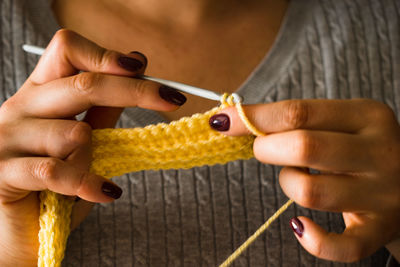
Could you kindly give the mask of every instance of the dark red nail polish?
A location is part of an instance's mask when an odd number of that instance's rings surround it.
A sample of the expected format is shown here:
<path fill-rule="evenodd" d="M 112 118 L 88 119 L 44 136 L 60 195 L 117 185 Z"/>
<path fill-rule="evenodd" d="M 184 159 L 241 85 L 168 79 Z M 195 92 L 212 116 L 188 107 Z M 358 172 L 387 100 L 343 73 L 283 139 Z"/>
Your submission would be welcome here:
<path fill-rule="evenodd" d="M 139 70 L 143 68 L 144 64 L 140 61 L 137 59 L 124 56 L 122 56 L 118 58 L 118 65 L 127 70 L 130 71 L 134 72 Z"/>
<path fill-rule="evenodd" d="M 108 182 L 104 182 L 101 188 L 102 192 L 106 195 L 115 199 L 119 199 L 122 194 L 122 189 L 119 187 L 113 184 Z"/>
<path fill-rule="evenodd" d="M 159 89 L 159 95 L 165 100 L 170 103 L 181 106 L 187 101 L 186 97 L 175 89 L 162 85 Z"/>
<path fill-rule="evenodd" d="M 129 53 L 132 54 L 136 54 L 142 57 L 143 58 L 144 66 L 144 67 L 148 67 L 147 66 L 148 61 L 146 56 L 142 53 L 138 51 L 133 51 Z"/>
<path fill-rule="evenodd" d="M 304 229 L 304 227 L 301 221 L 296 217 L 295 217 L 290 220 L 290 225 L 293 231 L 300 237 L 304 236 L 303 235 Z"/>
<path fill-rule="evenodd" d="M 223 113 L 212 116 L 211 119 L 210 117 L 209 123 L 212 128 L 219 131 L 225 131 L 229 130 L 230 126 L 230 122 L 229 117 L 225 114 Z"/>

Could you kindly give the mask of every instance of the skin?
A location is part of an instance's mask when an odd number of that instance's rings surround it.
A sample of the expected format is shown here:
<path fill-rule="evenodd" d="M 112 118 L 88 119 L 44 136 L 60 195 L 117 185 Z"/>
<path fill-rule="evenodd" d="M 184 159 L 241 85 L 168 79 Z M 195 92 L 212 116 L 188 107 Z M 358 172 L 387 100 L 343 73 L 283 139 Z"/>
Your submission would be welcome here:
<path fill-rule="evenodd" d="M 257 137 L 254 144 L 254 153 L 256 158 L 265 163 L 286 166 L 282 169 L 279 179 L 280 185 L 287 196 L 303 207 L 325 211 L 342 212 L 346 228 L 342 234 L 328 232 L 308 218 L 302 216 L 298 218 L 305 228 L 302 236 L 296 236 L 301 245 L 309 252 L 317 257 L 328 260 L 344 262 L 354 262 L 370 255 L 383 246 L 387 247 L 395 257 L 399 259 L 399 241 L 400 233 L 398 223 L 400 219 L 400 127 L 392 110 L 385 104 L 367 99 L 355 99 L 351 100 L 290 100 L 269 104 L 253 105 L 245 107 L 245 112 L 254 126 L 268 135 L 261 137 Z M 233 136 L 242 135 L 249 133 L 233 107 L 220 111 L 229 117 L 231 122 L 230 128 L 222 133 Z M 319 170 L 320 174 L 309 174 L 309 168 Z"/>
<path fill-rule="evenodd" d="M 78 225 L 90 210 L 92 202 L 108 202 L 113 201 L 99 190 L 105 178 L 86 173 L 90 163 L 90 128 L 112 127 L 124 106 L 139 106 L 157 110 L 170 120 L 186 115 L 207 110 L 216 105 L 212 102 L 189 96 L 186 104 L 180 108 L 161 99 L 157 93 L 158 84 L 131 79 L 134 74 L 145 72 L 144 67 L 135 73 L 127 71 L 116 64 L 121 52 L 140 51 L 148 57 L 147 74 L 187 83 L 221 92 L 233 92 L 257 65 L 271 46 L 278 32 L 288 1 L 265 1 L 257 0 L 232 2 L 227 0 L 147 1 L 57 0 L 52 7 L 61 25 L 82 35 L 63 30 L 57 33 L 35 70 L 17 94 L 4 103 L 0 109 L 0 178 L 0 266 L 34 266 L 37 260 L 38 204 L 38 190 L 49 189 L 67 195 L 80 197 L 72 215 L 72 227 Z M 347 228 L 344 234 L 327 233 L 307 218 L 300 217 L 305 230 L 299 241 L 310 253 L 322 258 L 340 261 L 354 261 L 372 253 L 384 244 L 395 254 L 399 235 L 397 224 L 400 211 L 399 194 L 400 130 L 394 115 L 385 105 L 372 101 L 331 101 L 327 110 L 327 100 L 315 100 L 312 105 L 305 101 L 292 101 L 246 107 L 246 111 L 259 129 L 272 135 L 257 139 L 254 148 L 257 158 L 263 162 L 287 166 L 280 175 L 281 186 L 287 195 L 299 204 L 310 208 L 343 212 Z M 227 109 L 232 125 L 227 134 L 248 134 L 233 109 Z M 86 109 L 90 109 L 84 123 L 73 120 L 74 115 Z M 306 167 L 319 168 L 324 172 L 317 179 L 306 172 Z M 327 138 L 337 146 L 322 146 Z M 371 114 L 362 121 L 356 114 Z M 329 110 L 342 110 L 345 105 L 348 113 L 333 112 Z M 145 62 L 138 54 L 127 55 Z M 88 72 L 76 75 L 78 69 Z M 310 105 L 313 111 L 304 115 Z M 275 151 L 286 151 L 284 157 Z M 274 146 L 282 147 L 286 150 L 275 150 Z"/>
<path fill-rule="evenodd" d="M 146 74 L 162 78 L 170 79 L 220 92 L 233 92 L 240 86 L 265 55 L 271 46 L 277 34 L 287 6 L 287 1 L 261 0 L 240 1 L 199 1 L 195 0 L 185 1 L 140 1 L 58 0 L 54 5 L 55 12 L 61 25 L 77 32 L 102 46 L 127 53 L 133 50 L 140 51 L 145 54 L 149 61 Z M 187 95 L 188 102 L 176 111 L 162 114 L 169 120 L 174 120 L 183 116 L 208 110 L 215 106 L 217 102 Z"/>

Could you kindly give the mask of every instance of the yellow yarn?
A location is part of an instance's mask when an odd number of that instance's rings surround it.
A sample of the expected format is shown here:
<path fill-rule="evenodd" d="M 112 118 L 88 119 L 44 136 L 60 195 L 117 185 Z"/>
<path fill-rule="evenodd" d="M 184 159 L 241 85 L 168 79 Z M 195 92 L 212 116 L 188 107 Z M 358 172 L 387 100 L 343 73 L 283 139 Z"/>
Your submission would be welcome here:
<path fill-rule="evenodd" d="M 273 222 L 293 203 L 293 200 L 289 200 L 277 211 L 251 236 L 238 248 L 218 267 L 227 267 L 249 247 L 268 227 Z M 249 120 L 246 115 L 239 99 L 237 99 L 235 104 L 234 95 L 227 96 L 229 94 L 223 94 L 222 105 L 225 106 L 230 106 L 235 105 L 235 106 L 242 121 L 245 125 L 248 130 L 256 136 L 265 136 L 265 134 L 257 129 Z M 226 101 L 223 100 L 226 99 Z"/>
<path fill-rule="evenodd" d="M 290 199 L 277 211 L 251 236 L 238 248 L 218 267 L 226 267 L 228 266 L 247 249 L 249 245 L 250 245 L 268 228 L 272 222 L 273 222 L 290 206 L 293 202 L 294 201 Z"/>
<path fill-rule="evenodd" d="M 238 159 L 248 159 L 253 157 L 252 146 L 254 139 L 252 136 L 234 137 L 229 137 L 219 133 L 211 129 L 208 123 L 210 117 L 218 112 L 222 108 L 215 108 L 203 114 L 196 114 L 191 117 L 186 117 L 168 124 L 163 123 L 142 128 L 126 129 L 105 129 L 93 131 L 93 160 L 91 168 L 91 172 L 101 175 L 108 178 L 130 172 L 142 170 L 156 169 L 170 169 L 189 168 L 209 164 L 224 163 Z"/>
<path fill-rule="evenodd" d="M 186 117 L 168 124 L 162 123 L 141 128 L 127 129 L 106 129 L 94 130 L 92 138 L 93 148 L 93 160 L 90 171 L 108 178 L 139 170 L 146 170 L 190 168 L 203 165 L 223 164 L 230 161 L 241 159 L 248 159 L 253 157 L 252 147 L 254 140 L 254 136 L 229 137 L 211 129 L 208 122 L 211 116 L 215 114 L 224 107 L 236 105 L 241 118 L 249 129 L 256 135 L 262 135 L 248 120 L 237 98 L 235 103 L 234 96 L 225 94 L 221 100 L 222 105 L 203 114 L 196 114 L 191 117 Z M 40 220 L 38 266 L 60 266 L 63 258 L 67 240 L 70 230 L 70 217 L 74 201 L 66 197 L 47 190 L 40 193 L 41 204 L 39 222 Z M 290 201 L 275 214 L 275 218 L 271 219 L 235 252 L 220 266 L 227 266 L 237 257 L 254 241 L 256 237 L 264 231 L 272 221 L 290 205 Z"/>

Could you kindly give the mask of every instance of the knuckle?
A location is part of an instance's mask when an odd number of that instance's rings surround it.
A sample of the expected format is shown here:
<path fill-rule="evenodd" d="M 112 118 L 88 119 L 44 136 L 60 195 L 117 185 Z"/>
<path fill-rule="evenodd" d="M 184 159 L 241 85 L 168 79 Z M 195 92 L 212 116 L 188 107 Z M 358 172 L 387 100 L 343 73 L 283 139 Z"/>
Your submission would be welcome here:
<path fill-rule="evenodd" d="M 290 100 L 285 102 L 284 109 L 284 115 L 283 120 L 290 129 L 298 129 L 302 127 L 307 124 L 309 113 L 309 107 L 307 103 L 306 105 L 306 102 L 299 100 Z"/>
<path fill-rule="evenodd" d="M 68 48 L 71 41 L 76 35 L 77 34 L 72 31 L 67 29 L 59 29 L 55 34 L 53 38 L 52 43 L 54 45 L 59 49 L 66 49 Z"/>
<path fill-rule="evenodd" d="M 110 62 L 110 58 L 112 57 L 113 52 L 100 47 L 96 48 L 98 49 L 94 49 L 93 53 L 90 54 L 89 59 L 88 59 L 91 64 L 96 70 L 100 70 L 105 68 Z"/>
<path fill-rule="evenodd" d="M 83 145 L 90 143 L 91 139 L 92 128 L 91 127 L 88 123 L 82 122 L 76 122 L 72 128 L 69 134 L 69 138 L 72 142 Z"/>
<path fill-rule="evenodd" d="M 81 191 L 83 190 L 84 186 L 84 185 L 90 178 L 91 174 L 87 172 L 82 172 L 78 180 L 77 178 L 77 182 L 74 187 L 75 189 L 75 194 L 77 195 L 81 195 Z"/>
<path fill-rule="evenodd" d="M 301 164 L 306 165 L 312 163 L 313 160 L 318 152 L 319 148 L 319 144 L 317 140 L 311 134 L 306 132 L 307 131 L 298 131 L 297 136 L 294 137 L 293 142 L 293 148 L 295 160 Z"/>
<path fill-rule="evenodd" d="M 395 178 L 395 182 L 394 180 L 390 185 L 386 187 L 382 193 L 380 195 L 380 203 L 385 206 L 387 210 L 392 210 L 395 214 L 399 214 L 400 208 L 400 182 L 399 180 Z M 398 172 L 397 175 L 393 176 L 393 177 L 398 177 Z"/>
<path fill-rule="evenodd" d="M 1 104 L 0 109 L 0 119 L 8 116 L 8 114 L 11 114 L 15 108 L 16 104 L 14 100 L 14 98 L 11 98 Z"/>
<path fill-rule="evenodd" d="M 75 88 L 78 93 L 82 95 L 88 95 L 92 94 L 95 87 L 101 83 L 102 75 L 98 73 L 85 72 L 74 76 L 73 79 L 73 88 Z"/>
<path fill-rule="evenodd" d="M 139 99 L 143 98 L 153 90 L 155 84 L 152 82 L 141 80 L 131 80 L 132 83 L 130 87 L 134 89 L 132 90 L 128 90 L 132 93 L 132 97 L 135 99 Z"/>
<path fill-rule="evenodd" d="M 321 201 L 322 195 L 320 189 L 317 183 L 313 182 L 309 179 L 305 178 L 307 179 L 304 179 L 302 184 L 299 188 L 298 193 L 298 198 L 297 202 L 301 205 L 308 208 L 319 208 L 321 207 L 322 199 Z"/>
<path fill-rule="evenodd" d="M 42 180 L 47 184 L 51 183 L 51 181 L 57 180 L 58 172 L 59 160 L 50 158 L 39 161 L 33 168 L 32 172 L 34 177 L 36 177 Z"/>
<path fill-rule="evenodd" d="M 400 171 L 400 164 L 399 166 L 400 158 L 400 144 L 395 143 L 395 145 L 393 142 L 385 144 L 380 144 L 380 146 L 379 147 L 374 149 L 375 153 L 374 157 L 375 161 L 375 166 L 391 175 L 397 175 Z"/>
<path fill-rule="evenodd" d="M 368 109 L 372 120 L 378 122 L 385 122 L 389 121 L 396 120 L 396 117 L 394 112 L 391 107 L 384 103 L 373 100 L 364 100 L 366 104 L 365 104 Z"/>

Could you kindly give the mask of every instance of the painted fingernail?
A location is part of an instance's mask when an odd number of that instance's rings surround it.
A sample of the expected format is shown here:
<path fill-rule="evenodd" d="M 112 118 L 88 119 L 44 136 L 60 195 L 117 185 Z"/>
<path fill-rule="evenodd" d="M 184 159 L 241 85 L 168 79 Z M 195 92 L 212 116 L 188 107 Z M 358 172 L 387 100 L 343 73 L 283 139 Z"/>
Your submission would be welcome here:
<path fill-rule="evenodd" d="M 143 68 L 144 65 L 140 60 L 133 58 L 125 56 L 120 56 L 118 59 L 118 65 L 126 70 L 134 72 L 139 70 Z"/>
<path fill-rule="evenodd" d="M 170 103 L 181 106 L 187 101 L 186 97 L 175 89 L 162 85 L 159 89 L 159 95 L 165 100 Z"/>
<path fill-rule="evenodd" d="M 304 229 L 304 227 L 301 221 L 296 217 L 295 217 L 290 220 L 290 225 L 293 231 L 300 237 L 304 236 L 303 235 Z"/>
<path fill-rule="evenodd" d="M 122 189 L 119 187 L 113 184 L 108 182 L 104 182 L 101 188 L 102 192 L 106 195 L 115 199 L 121 198 L 120 197 L 122 193 Z"/>
<path fill-rule="evenodd" d="M 218 131 L 225 131 L 229 130 L 230 126 L 230 122 L 229 117 L 225 114 L 223 113 L 212 116 L 211 119 L 210 117 L 209 123 L 212 128 Z"/>
<path fill-rule="evenodd" d="M 129 53 L 132 54 L 136 54 L 142 57 L 143 58 L 144 66 L 145 68 L 147 65 L 148 61 L 146 56 L 142 53 L 138 51 L 133 51 Z"/>

